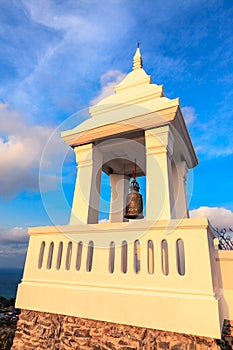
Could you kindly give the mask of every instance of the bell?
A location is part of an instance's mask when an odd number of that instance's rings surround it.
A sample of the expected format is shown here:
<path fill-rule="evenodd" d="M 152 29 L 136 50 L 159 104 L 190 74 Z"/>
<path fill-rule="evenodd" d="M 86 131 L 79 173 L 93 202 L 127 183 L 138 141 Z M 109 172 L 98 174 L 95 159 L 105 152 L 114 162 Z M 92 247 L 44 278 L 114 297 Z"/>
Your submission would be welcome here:
<path fill-rule="evenodd" d="M 143 209 L 142 195 L 139 192 L 140 187 L 134 176 L 133 182 L 132 180 L 130 188 L 130 192 L 127 196 L 126 210 L 126 214 L 124 216 L 125 218 L 130 219 L 142 219 L 143 217 L 143 213 L 142 215 Z"/>

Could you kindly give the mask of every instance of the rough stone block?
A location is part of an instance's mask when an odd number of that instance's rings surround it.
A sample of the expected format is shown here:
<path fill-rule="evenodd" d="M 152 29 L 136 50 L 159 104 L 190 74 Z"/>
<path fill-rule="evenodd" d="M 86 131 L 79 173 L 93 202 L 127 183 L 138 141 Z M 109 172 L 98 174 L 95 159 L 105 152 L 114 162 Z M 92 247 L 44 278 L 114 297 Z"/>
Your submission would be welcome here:
<path fill-rule="evenodd" d="M 42 349 L 62 350 L 135 350 L 229 350 L 233 349 L 233 321 L 225 321 L 222 341 L 209 338 L 163 331 L 132 326 L 92 320 L 68 316 L 25 310 L 22 310 L 18 323 L 14 342 L 11 350 L 44 350 Z"/>

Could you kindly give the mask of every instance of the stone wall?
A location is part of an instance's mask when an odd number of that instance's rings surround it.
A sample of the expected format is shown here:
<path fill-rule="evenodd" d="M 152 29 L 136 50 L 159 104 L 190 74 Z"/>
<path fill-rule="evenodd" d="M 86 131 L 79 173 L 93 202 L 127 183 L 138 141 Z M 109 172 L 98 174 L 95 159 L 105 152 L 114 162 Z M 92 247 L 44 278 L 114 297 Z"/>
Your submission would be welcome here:
<path fill-rule="evenodd" d="M 132 326 L 111 323 L 55 314 L 34 311 L 22 310 L 18 323 L 13 345 L 11 350 L 40 350 L 44 349 L 61 350 L 85 350 L 89 349 L 100 350 L 112 350 L 116 349 L 123 350 L 134 350 L 138 349 L 145 350 L 207 350 L 233 349 L 233 322 L 225 322 L 224 335 L 225 339 L 221 341 L 217 341 L 213 339 L 195 336 L 162 331 Z"/>

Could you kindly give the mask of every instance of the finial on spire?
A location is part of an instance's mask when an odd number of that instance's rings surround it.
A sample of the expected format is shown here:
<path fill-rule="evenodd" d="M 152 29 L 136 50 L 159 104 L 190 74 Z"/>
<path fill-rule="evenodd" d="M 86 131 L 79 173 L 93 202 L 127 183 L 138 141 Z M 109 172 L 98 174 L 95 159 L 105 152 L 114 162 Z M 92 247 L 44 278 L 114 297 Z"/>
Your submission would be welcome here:
<path fill-rule="evenodd" d="M 134 57 L 133 66 L 133 70 L 136 70 L 142 68 L 143 64 L 141 55 L 140 50 L 140 42 L 138 42 L 137 47 L 136 53 L 135 53 Z"/>

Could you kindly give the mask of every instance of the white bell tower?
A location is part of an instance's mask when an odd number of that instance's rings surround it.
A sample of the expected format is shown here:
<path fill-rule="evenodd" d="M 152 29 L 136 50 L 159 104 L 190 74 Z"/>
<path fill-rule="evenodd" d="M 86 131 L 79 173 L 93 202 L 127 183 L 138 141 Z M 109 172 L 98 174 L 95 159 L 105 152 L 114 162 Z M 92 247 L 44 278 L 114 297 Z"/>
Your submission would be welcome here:
<path fill-rule="evenodd" d="M 89 108 L 90 118 L 73 129 L 62 133 L 62 137 L 74 150 L 78 167 L 71 216 L 69 225 L 33 228 L 29 229 L 30 240 L 22 283 L 18 286 L 17 306 L 23 309 L 108 322 L 206 337 L 221 338 L 221 330 L 228 311 L 220 288 L 221 278 L 215 256 L 214 239 L 213 231 L 206 218 L 189 218 L 186 195 L 186 181 L 187 171 L 197 165 L 197 160 L 193 146 L 183 118 L 178 98 L 171 100 L 163 95 L 163 87 L 151 83 L 151 77 L 143 70 L 140 49 L 137 48 L 134 58 L 132 71 L 115 88 L 115 93 Z M 124 216 L 129 182 L 136 158 L 136 177 L 146 176 L 146 219 L 126 222 Z M 110 214 L 109 223 L 99 223 L 99 210 L 101 178 L 102 170 L 110 177 L 111 193 Z"/>
<path fill-rule="evenodd" d="M 146 220 L 156 221 L 161 220 L 180 219 L 188 217 L 185 182 L 188 169 L 197 165 L 197 159 L 183 118 L 178 99 L 170 100 L 164 96 L 163 87 L 151 83 L 151 79 L 142 68 L 142 56 L 138 47 L 134 57 L 133 69 L 115 89 L 115 93 L 99 102 L 96 106 L 90 108 L 90 119 L 73 129 L 62 133 L 63 139 L 74 148 L 78 165 L 78 170 L 70 224 L 87 223 L 98 223 L 98 218 L 101 178 L 101 170 L 109 175 L 112 191 L 110 210 L 110 222 L 119 222 L 124 221 L 124 212 L 129 184 L 129 179 L 132 173 L 134 158 L 137 162 L 137 176 L 146 176 Z"/>

